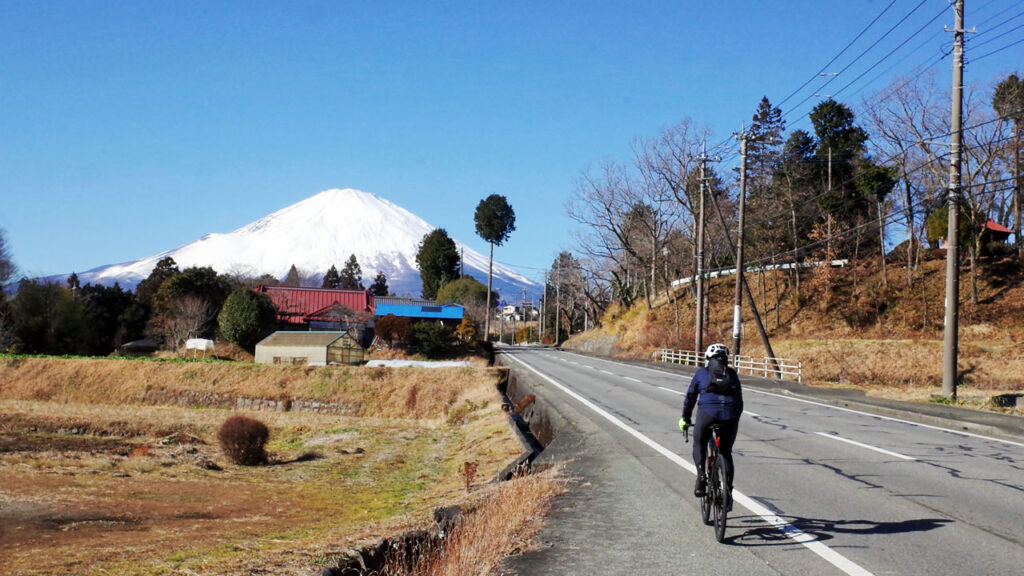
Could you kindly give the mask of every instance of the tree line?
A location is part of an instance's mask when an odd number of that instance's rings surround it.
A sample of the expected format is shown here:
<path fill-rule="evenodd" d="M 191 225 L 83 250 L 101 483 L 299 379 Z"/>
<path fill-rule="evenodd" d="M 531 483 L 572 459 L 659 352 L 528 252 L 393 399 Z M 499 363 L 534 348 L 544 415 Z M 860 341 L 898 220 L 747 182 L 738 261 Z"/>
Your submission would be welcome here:
<path fill-rule="evenodd" d="M 825 98 L 809 113 L 810 129 L 787 130 L 784 112 L 765 97 L 758 103 L 745 130 L 718 145 L 711 144 L 711 131 L 687 118 L 650 138 L 637 140 L 631 162 L 605 162 L 582 173 L 567 205 L 568 215 L 582 227 L 575 253 L 561 253 L 548 271 L 549 291 L 565 295 L 559 311 L 561 326 L 576 330 L 570 319 L 596 321 L 611 304 L 627 306 L 643 302 L 649 307 L 657 294 L 670 295 L 669 286 L 676 279 L 695 277 L 697 269 L 697 231 L 702 194 L 706 204 L 704 270 L 735 267 L 731 247 L 737 242 L 740 170 L 723 171 L 719 167 L 738 159 L 732 141 L 745 147 L 746 221 L 745 225 L 746 267 L 822 260 L 878 258 L 887 283 L 886 258 L 898 258 L 905 263 L 905 284 L 912 285 L 925 250 L 937 248 L 945 235 L 948 193 L 949 151 L 940 142 L 950 136 L 949 95 L 935 85 L 933 74 L 925 73 L 897 79 L 881 91 L 864 98 L 857 112 L 848 104 Z M 960 238 L 972 271 L 983 253 L 1024 256 L 1020 238 L 1020 155 L 1024 117 L 1024 80 L 1012 73 L 989 91 L 977 88 L 965 92 Z M 1016 232 L 1016 246 L 983 245 L 987 220 L 1010 225 Z M 793 267 L 791 282 L 799 295 L 799 268 Z M 886 248 L 901 239 L 895 251 Z"/>

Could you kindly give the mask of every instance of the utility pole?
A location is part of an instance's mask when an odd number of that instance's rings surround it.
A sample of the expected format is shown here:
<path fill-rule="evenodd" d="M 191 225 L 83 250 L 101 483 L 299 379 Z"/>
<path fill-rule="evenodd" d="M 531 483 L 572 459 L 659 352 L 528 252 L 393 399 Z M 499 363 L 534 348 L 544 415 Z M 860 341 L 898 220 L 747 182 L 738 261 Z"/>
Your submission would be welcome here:
<path fill-rule="evenodd" d="M 556 309 L 555 318 L 556 324 L 555 337 L 555 341 L 554 343 L 556 347 L 560 345 L 560 326 L 561 322 L 560 299 L 560 275 L 561 253 L 556 263 L 556 279 L 555 283 L 556 291 Z"/>
<path fill-rule="evenodd" d="M 539 320 L 540 341 L 543 342 L 544 337 L 546 308 L 547 296 L 547 270 L 544 271 L 543 290 L 541 297 L 541 312 Z"/>
<path fill-rule="evenodd" d="M 964 0 L 957 0 L 954 7 L 955 15 L 955 24 L 953 29 L 945 29 L 954 32 L 954 49 L 951 114 L 950 169 L 948 192 L 948 225 L 947 236 L 944 339 L 942 395 L 955 401 L 957 396 L 958 364 L 959 282 L 959 212 L 961 177 L 962 105 L 964 41 Z"/>
<path fill-rule="evenodd" d="M 742 289 L 744 280 L 743 271 L 744 225 L 745 202 L 746 188 L 746 151 L 749 134 L 743 126 L 738 135 L 741 145 L 740 189 L 738 204 L 739 214 L 736 251 L 736 277 L 733 324 L 733 356 L 740 356 L 741 346 L 742 320 Z"/>
<path fill-rule="evenodd" d="M 775 358 L 775 354 L 765 329 L 749 286 L 744 277 L 743 284 L 744 291 L 746 295 L 747 302 L 751 309 L 752 316 L 761 338 L 762 344 L 766 350 L 766 354 L 771 369 L 778 373 L 779 369 L 778 364 Z M 716 198 L 712 195 L 712 201 L 723 229 L 728 230 L 724 216 L 718 203 Z M 733 257 L 735 258 L 735 250 L 728 238 L 726 244 L 728 246 Z"/>
<path fill-rule="evenodd" d="M 696 277 L 695 282 L 696 286 L 695 351 L 699 354 L 703 352 L 704 313 L 705 309 L 704 298 L 704 264 L 705 258 L 704 251 L 705 212 L 706 184 L 708 180 L 706 173 L 706 164 L 708 160 L 719 161 L 719 158 L 709 158 L 706 153 L 706 142 L 702 142 L 701 160 L 699 214 L 697 228 L 697 240 Z"/>

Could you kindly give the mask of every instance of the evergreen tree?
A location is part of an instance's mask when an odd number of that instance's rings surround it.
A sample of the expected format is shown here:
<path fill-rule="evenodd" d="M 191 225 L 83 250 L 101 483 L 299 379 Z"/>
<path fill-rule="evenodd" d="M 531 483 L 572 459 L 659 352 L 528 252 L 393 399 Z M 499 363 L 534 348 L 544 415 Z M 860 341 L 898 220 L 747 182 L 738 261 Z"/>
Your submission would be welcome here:
<path fill-rule="evenodd" d="M 340 274 L 339 284 L 339 288 L 347 290 L 363 290 L 365 287 L 362 282 L 362 271 L 355 255 L 353 253 L 346 262 Z"/>
<path fill-rule="evenodd" d="M 369 289 L 374 296 L 387 296 L 389 293 L 389 289 L 386 276 L 382 271 L 378 271 L 373 283 L 371 285 Z"/>
<path fill-rule="evenodd" d="M 829 99 L 816 106 L 809 115 L 817 138 L 816 160 L 819 167 L 819 177 L 824 193 L 819 197 L 818 204 L 825 214 L 835 218 L 851 227 L 857 224 L 858 218 L 866 215 L 868 204 L 865 198 L 856 191 L 853 178 L 856 162 L 863 158 L 868 134 L 855 123 L 855 115 L 847 106 Z"/>
<path fill-rule="evenodd" d="M 16 271 L 12 258 L 7 247 L 4 230 L 0 228 L 0 287 L 5 284 L 15 275 Z M 3 297 L 1 289 L 0 291 L 0 300 Z"/>
<path fill-rule="evenodd" d="M 504 196 L 492 194 L 480 202 L 476 209 L 475 216 L 476 232 L 483 239 L 489 243 L 490 247 L 487 294 L 488 298 L 487 309 L 490 310 L 490 294 L 492 289 L 493 263 L 494 246 L 503 244 L 515 228 L 515 213 Z M 490 312 L 485 317 L 485 336 L 489 337 Z"/>
<path fill-rule="evenodd" d="M 288 287 L 299 287 L 301 282 L 300 275 L 294 263 L 290 268 L 286 275 L 285 279 L 283 280 L 282 285 Z"/>
<path fill-rule="evenodd" d="M 272 326 L 276 317 L 277 311 L 272 301 L 264 294 L 245 289 L 241 289 L 232 293 L 227 299 L 218 317 L 218 322 L 222 336 L 229 341 L 234 343 L 243 348 L 251 351 L 259 340 L 266 335 Z"/>
<path fill-rule="evenodd" d="M 341 278 L 335 266 L 333 264 L 325 275 L 321 287 L 324 288 L 336 289 L 340 287 L 341 283 Z"/>
<path fill-rule="evenodd" d="M 1019 257 L 1024 257 L 1024 243 L 1021 238 L 1022 214 L 1022 184 L 1021 151 L 1024 146 L 1024 78 L 1020 78 L 1015 74 L 1011 74 L 997 86 L 993 96 L 993 107 L 997 114 L 1013 123 L 1014 135 L 1010 143 L 1010 155 L 1012 159 L 1012 175 L 1014 183 L 1014 220 L 1015 240 Z"/>
<path fill-rule="evenodd" d="M 433 300 L 441 286 L 458 277 L 458 268 L 460 259 L 454 242 L 443 228 L 437 228 L 424 236 L 419 246 L 416 257 L 416 262 L 419 268 L 422 285 L 422 298 Z"/>
<path fill-rule="evenodd" d="M 155 296 L 165 281 L 181 273 L 173 258 L 168 256 L 159 260 L 150 275 L 139 284 L 136 289 L 136 298 L 141 302 L 148 307 L 152 305 Z"/>

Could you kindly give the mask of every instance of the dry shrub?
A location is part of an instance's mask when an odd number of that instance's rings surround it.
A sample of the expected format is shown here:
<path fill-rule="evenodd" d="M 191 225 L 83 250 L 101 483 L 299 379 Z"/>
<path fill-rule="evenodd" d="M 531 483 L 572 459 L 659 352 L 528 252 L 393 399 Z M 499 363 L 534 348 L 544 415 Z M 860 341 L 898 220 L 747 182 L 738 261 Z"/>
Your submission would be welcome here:
<path fill-rule="evenodd" d="M 255 419 L 240 415 L 236 415 L 225 421 L 218 433 L 218 439 L 222 450 L 229 459 L 236 464 L 249 466 L 265 464 L 267 460 L 265 446 L 269 438 L 269 430 L 266 425 Z"/>

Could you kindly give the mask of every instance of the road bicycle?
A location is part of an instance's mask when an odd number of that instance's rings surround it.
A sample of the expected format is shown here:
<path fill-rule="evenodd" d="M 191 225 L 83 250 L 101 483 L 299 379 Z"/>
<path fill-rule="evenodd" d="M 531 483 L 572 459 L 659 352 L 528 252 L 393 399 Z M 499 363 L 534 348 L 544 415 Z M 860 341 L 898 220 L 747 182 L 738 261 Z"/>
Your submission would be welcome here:
<path fill-rule="evenodd" d="M 716 540 L 722 542 L 725 534 L 728 512 L 731 508 L 731 492 L 728 485 L 726 466 L 724 458 L 720 457 L 719 447 L 720 443 L 720 430 L 718 424 L 712 424 L 709 429 L 704 467 L 706 482 L 706 487 L 704 495 L 701 499 L 701 510 L 702 520 L 705 525 L 714 525 Z M 689 434 L 688 429 L 685 433 L 687 443 L 689 440 Z"/>

